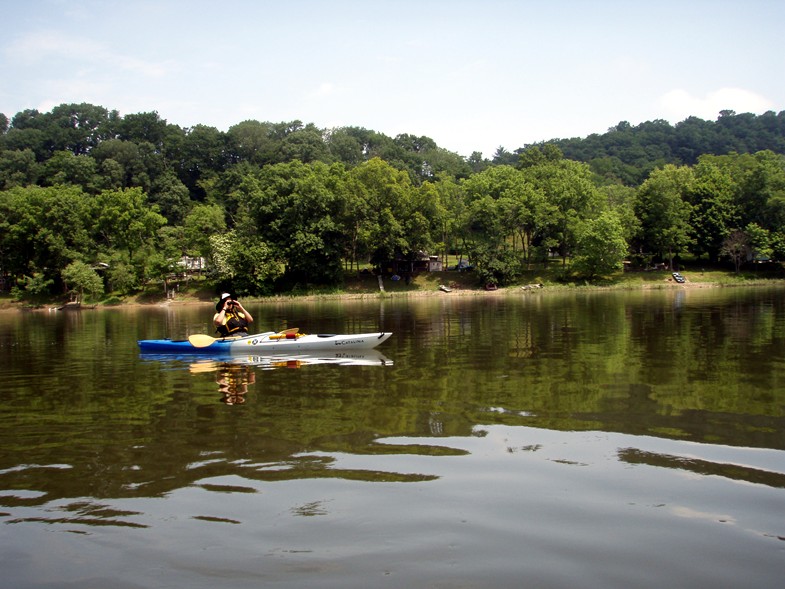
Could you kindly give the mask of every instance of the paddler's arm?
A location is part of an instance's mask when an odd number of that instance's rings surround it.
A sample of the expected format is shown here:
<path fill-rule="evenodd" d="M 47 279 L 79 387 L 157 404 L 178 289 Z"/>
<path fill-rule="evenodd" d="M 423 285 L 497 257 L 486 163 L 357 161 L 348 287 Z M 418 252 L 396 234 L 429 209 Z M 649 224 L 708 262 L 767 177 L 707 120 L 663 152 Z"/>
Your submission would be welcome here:
<path fill-rule="evenodd" d="M 254 321 L 252 316 L 243 306 L 239 301 L 235 301 L 239 310 L 245 315 L 245 318 L 248 324 L 250 324 Z"/>
<path fill-rule="evenodd" d="M 226 319 L 225 315 L 226 311 L 226 307 L 229 301 L 227 297 L 226 302 L 220 311 L 214 315 L 214 324 L 217 326 L 221 326 L 226 324 Z"/>

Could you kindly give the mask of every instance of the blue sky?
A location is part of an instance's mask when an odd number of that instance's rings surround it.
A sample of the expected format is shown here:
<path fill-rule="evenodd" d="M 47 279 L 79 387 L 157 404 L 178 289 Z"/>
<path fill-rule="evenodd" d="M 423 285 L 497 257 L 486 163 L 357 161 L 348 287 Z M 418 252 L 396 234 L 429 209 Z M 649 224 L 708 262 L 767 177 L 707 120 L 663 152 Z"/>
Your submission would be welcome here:
<path fill-rule="evenodd" d="M 477 150 L 490 158 L 499 146 L 511 151 L 530 142 L 602 133 L 624 119 L 634 125 L 659 118 L 675 123 L 691 115 L 714 121 L 722 108 L 758 114 L 785 109 L 785 3 L 780 0 L 690 0 L 649 2 L 644 0 L 472 0 L 278 0 L 224 0 L 3 0 L 0 42 L 0 111 L 10 117 L 29 107 L 44 112 L 62 103 L 89 102 L 125 114 L 154 111 L 169 122 L 187 127 L 202 123 L 224 130 L 247 119 L 276 122 L 298 120 L 325 128 L 354 125 L 394 136 L 401 133 L 429 136 L 440 146 L 466 156 Z"/>

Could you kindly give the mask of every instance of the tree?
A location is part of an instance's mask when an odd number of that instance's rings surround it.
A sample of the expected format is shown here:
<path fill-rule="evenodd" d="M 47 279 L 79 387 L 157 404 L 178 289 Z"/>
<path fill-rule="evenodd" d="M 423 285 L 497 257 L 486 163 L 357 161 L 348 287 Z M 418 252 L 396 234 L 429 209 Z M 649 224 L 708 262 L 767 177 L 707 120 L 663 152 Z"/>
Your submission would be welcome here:
<path fill-rule="evenodd" d="M 263 241 L 256 239 L 240 239 L 233 244 L 229 254 L 229 261 L 234 273 L 231 287 L 226 289 L 241 294 L 271 295 L 275 282 L 283 273 L 282 267 L 273 250 Z"/>
<path fill-rule="evenodd" d="M 341 224 L 344 188 L 342 184 L 345 171 L 340 164 L 329 166 L 319 161 L 309 165 L 297 161 L 265 167 L 245 179 L 234 195 L 238 202 L 237 234 L 243 238 L 257 238 L 266 243 L 286 267 L 286 278 L 293 284 L 333 284 L 340 280 L 345 229 Z"/>
<path fill-rule="evenodd" d="M 34 152 L 30 148 L 22 150 L 4 150 L 0 151 L 0 189 L 5 190 L 17 186 L 25 186 L 37 183 L 40 172 L 40 168 L 36 161 Z"/>
<path fill-rule="evenodd" d="M 287 134 L 280 143 L 278 159 L 279 162 L 290 162 L 296 160 L 305 163 L 309 163 L 318 161 L 325 162 L 329 161 L 328 153 L 323 137 L 323 132 L 311 123 L 302 128 Z"/>
<path fill-rule="evenodd" d="M 409 255 L 413 253 L 409 240 L 417 241 L 416 236 L 407 235 L 404 219 L 412 211 L 412 194 L 413 188 L 409 175 L 405 172 L 396 169 L 380 158 L 374 158 L 349 171 L 351 178 L 363 186 L 362 195 L 368 199 L 366 204 L 368 215 L 366 227 L 367 231 L 362 236 L 367 240 L 363 248 L 371 253 L 371 263 L 382 264 L 394 259 L 398 255 Z"/>
<path fill-rule="evenodd" d="M 211 254 L 210 237 L 216 233 L 222 233 L 226 231 L 224 212 L 220 206 L 212 205 L 198 204 L 189 212 L 184 221 L 185 237 L 189 253 L 210 259 Z"/>
<path fill-rule="evenodd" d="M 731 259 L 734 264 L 735 272 L 738 273 L 742 264 L 748 255 L 750 250 L 748 237 L 745 232 L 738 230 L 733 230 L 725 239 L 722 246 L 721 253 Z"/>
<path fill-rule="evenodd" d="M 153 182 L 148 198 L 151 203 L 158 206 L 158 210 L 170 225 L 180 225 L 188 213 L 193 203 L 190 198 L 189 192 L 187 188 L 172 171 L 166 171 Z"/>
<path fill-rule="evenodd" d="M 466 235 L 465 230 L 468 224 L 467 219 L 467 211 L 465 194 L 463 188 L 456 178 L 441 175 L 435 185 L 439 200 L 439 206 L 443 212 L 441 225 L 435 233 L 435 238 L 441 244 L 444 264 L 446 266 L 448 253 L 459 250 L 461 245 L 465 244 Z"/>
<path fill-rule="evenodd" d="M 533 194 L 533 189 L 521 172 L 510 166 L 501 165 L 489 168 L 469 178 L 462 183 L 468 205 L 471 211 L 470 228 L 475 239 L 479 239 L 493 249 L 500 249 L 508 239 L 513 239 L 520 228 L 522 234 L 531 229 L 531 222 L 529 205 Z M 526 240 L 522 239 L 522 247 L 526 250 Z"/>
<path fill-rule="evenodd" d="M 63 269 L 62 274 L 63 281 L 68 291 L 74 293 L 78 293 L 78 302 L 83 300 L 85 291 L 93 295 L 102 294 L 104 291 L 103 281 L 96 271 L 84 262 L 78 260 L 71 263 Z"/>
<path fill-rule="evenodd" d="M 212 265 L 211 270 L 215 275 L 224 289 L 237 293 L 268 294 L 272 291 L 273 284 L 282 274 L 282 265 L 272 249 L 261 240 L 248 237 L 240 238 L 235 230 L 220 234 L 212 234 L 210 238 Z"/>
<path fill-rule="evenodd" d="M 470 168 L 472 173 L 477 173 L 482 171 L 487 168 L 490 162 L 486 159 L 483 158 L 482 152 L 477 151 L 473 151 L 467 159 L 467 163 Z"/>
<path fill-rule="evenodd" d="M 739 213 L 734 201 L 734 185 L 730 176 L 715 165 L 707 161 L 702 161 L 693 168 L 694 180 L 690 185 L 686 197 L 691 205 L 691 214 L 690 223 L 694 240 L 692 249 L 697 256 L 707 252 L 710 261 L 714 262 L 718 259 L 723 241 L 733 227 L 739 226 Z"/>
<path fill-rule="evenodd" d="M 166 219 L 159 214 L 156 206 L 150 206 L 145 195 L 139 187 L 121 190 L 103 190 L 91 202 L 93 225 L 92 229 L 98 242 L 110 248 L 124 249 L 132 260 L 135 251 L 139 250 L 145 244 L 154 239 L 159 228 L 166 224 Z"/>
<path fill-rule="evenodd" d="M 262 166 L 274 162 L 278 142 L 271 136 L 271 123 L 247 120 L 230 127 L 227 132 L 227 146 L 229 158 L 232 163 L 247 162 L 256 166 Z"/>
<path fill-rule="evenodd" d="M 770 258 L 772 251 L 770 232 L 766 229 L 754 223 L 750 223 L 745 227 L 744 231 L 748 238 L 749 250 L 749 258 L 754 262 L 762 259 L 766 259 Z"/>
<path fill-rule="evenodd" d="M 579 231 L 576 246 L 576 254 L 572 262 L 572 268 L 581 275 L 585 276 L 590 279 L 600 276 L 606 276 L 622 268 L 624 259 L 628 251 L 628 245 L 624 237 L 624 229 L 619 215 L 610 210 L 606 210 L 596 218 L 585 221 Z"/>
<path fill-rule="evenodd" d="M 72 261 L 90 256 L 94 245 L 88 230 L 90 211 L 87 205 L 87 198 L 80 187 L 42 187 L 33 186 L 0 191 L 0 256 L 5 270 L 14 276 L 41 274 L 44 282 L 51 280 L 52 286 L 60 283 L 62 270 Z"/>
<path fill-rule="evenodd" d="M 34 153 L 36 162 L 44 162 L 51 154 L 47 144 L 47 134 L 40 129 L 34 127 L 26 128 L 22 128 L 12 127 L 3 138 L 4 147 L 7 150 L 23 151 L 28 150 Z"/>
<path fill-rule="evenodd" d="M 167 135 L 167 124 L 166 120 L 161 119 L 156 111 L 143 113 L 129 114 L 124 116 L 117 126 L 117 137 L 118 139 L 139 144 L 146 142 L 152 144 L 159 153 L 163 151 L 164 145 Z"/>
<path fill-rule="evenodd" d="M 161 281 L 164 293 L 168 298 L 170 289 L 170 281 L 179 269 L 179 262 L 184 254 L 185 246 L 184 232 L 182 227 L 161 226 L 157 233 L 154 248 L 147 245 L 141 248 L 143 254 L 139 259 L 139 264 L 143 265 L 144 278 L 148 280 Z"/>
<path fill-rule="evenodd" d="M 120 185 L 114 187 L 121 188 L 139 186 L 146 191 L 150 190 L 152 180 L 147 170 L 143 157 L 143 151 L 137 143 L 116 139 L 109 139 L 101 143 L 91 151 L 91 155 L 100 166 L 104 166 L 109 161 L 116 162 L 122 171 L 122 175 L 120 179 Z"/>
<path fill-rule="evenodd" d="M 96 163 L 91 157 L 84 155 L 75 155 L 69 151 L 57 151 L 45 162 L 43 176 L 46 185 L 54 186 L 59 184 L 64 185 L 68 184 L 80 186 L 88 192 L 94 192 L 97 180 L 96 174 L 97 170 Z"/>
<path fill-rule="evenodd" d="M 549 149 L 543 160 L 522 169 L 524 176 L 534 189 L 544 195 L 548 208 L 542 207 L 547 216 L 541 215 L 540 222 L 547 225 L 543 232 L 545 238 L 549 238 L 556 243 L 564 266 L 566 259 L 570 256 L 576 242 L 576 232 L 582 221 L 595 216 L 605 207 L 601 193 L 593 182 L 593 175 L 588 165 L 565 159 L 558 159 L 559 150 Z"/>
<path fill-rule="evenodd" d="M 41 115 L 41 127 L 47 134 L 49 141 L 49 148 L 52 153 L 56 151 L 68 151 L 78 156 L 87 154 L 102 141 L 109 138 L 109 121 L 118 116 L 116 112 L 110 113 L 106 108 L 86 103 L 80 104 L 62 104 L 52 109 L 50 113 Z"/>
<path fill-rule="evenodd" d="M 691 207 L 684 197 L 689 191 L 693 178 L 693 174 L 690 168 L 667 165 L 663 168 L 654 171 L 639 189 L 636 212 L 642 227 L 642 239 L 640 246 L 643 250 L 658 254 L 668 260 L 669 266 L 673 270 L 673 258 L 686 251 L 691 242 L 691 227 L 689 223 Z"/>
<path fill-rule="evenodd" d="M 637 189 L 629 186 L 625 186 L 617 184 L 603 186 L 601 189 L 605 196 L 607 202 L 607 206 L 619 216 L 624 233 L 624 238 L 628 244 L 632 243 L 634 239 L 640 232 L 641 226 L 640 221 L 636 215 L 635 210 L 637 195 Z"/>
<path fill-rule="evenodd" d="M 171 155 L 176 161 L 175 168 L 180 179 L 195 199 L 200 201 L 204 199 L 204 188 L 201 187 L 201 183 L 214 177 L 223 172 L 228 162 L 225 134 L 214 127 L 203 125 L 196 125 L 185 132 L 183 136 L 179 137 Z"/>
<path fill-rule="evenodd" d="M 139 283 L 139 278 L 136 273 L 134 268 L 121 252 L 115 252 L 115 254 L 109 258 L 109 267 L 106 272 L 108 285 L 111 292 L 125 293 L 129 293 L 136 289 Z"/>
<path fill-rule="evenodd" d="M 326 135 L 326 145 L 329 153 L 333 160 L 341 162 L 348 166 L 354 166 L 360 164 L 364 159 L 363 147 L 358 138 L 350 133 L 347 128 L 337 128 L 329 131 Z"/>

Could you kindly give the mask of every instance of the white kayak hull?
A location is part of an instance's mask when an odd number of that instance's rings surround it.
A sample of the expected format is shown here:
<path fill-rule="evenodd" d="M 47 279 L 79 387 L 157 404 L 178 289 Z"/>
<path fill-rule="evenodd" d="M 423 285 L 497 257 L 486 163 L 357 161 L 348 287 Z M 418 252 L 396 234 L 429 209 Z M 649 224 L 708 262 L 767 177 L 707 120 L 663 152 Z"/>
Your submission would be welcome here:
<path fill-rule="evenodd" d="M 321 350 L 366 349 L 375 348 L 388 339 L 393 334 L 380 332 L 350 335 L 340 334 L 311 334 L 307 335 L 291 334 L 296 337 L 283 337 L 278 334 L 261 334 L 241 338 L 231 342 L 230 347 L 231 354 L 298 352 L 305 352 Z"/>
<path fill-rule="evenodd" d="M 173 354 L 263 355 L 286 353 L 306 353 L 316 351 L 331 351 L 373 349 L 389 339 L 392 333 L 388 332 L 365 333 L 349 335 L 343 334 L 301 334 L 268 332 L 236 338 L 218 339 L 207 338 L 207 345 L 194 345 L 187 340 L 140 340 L 138 344 L 143 353 Z"/>

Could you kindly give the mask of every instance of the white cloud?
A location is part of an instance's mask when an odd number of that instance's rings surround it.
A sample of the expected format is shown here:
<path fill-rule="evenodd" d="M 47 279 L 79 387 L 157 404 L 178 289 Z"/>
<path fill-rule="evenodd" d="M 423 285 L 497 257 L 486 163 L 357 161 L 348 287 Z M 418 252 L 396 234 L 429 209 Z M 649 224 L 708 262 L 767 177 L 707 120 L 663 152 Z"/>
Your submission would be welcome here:
<path fill-rule="evenodd" d="M 721 110 L 733 110 L 740 114 L 748 112 L 758 114 L 773 109 L 773 103 L 764 97 L 748 90 L 737 88 L 721 88 L 702 97 L 694 96 L 682 89 L 675 89 L 668 92 L 660 98 L 659 103 L 666 113 L 666 117 L 672 122 L 678 122 L 690 116 L 695 116 L 708 120 L 715 120 Z"/>

